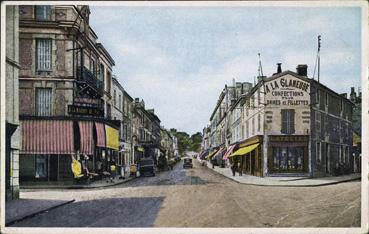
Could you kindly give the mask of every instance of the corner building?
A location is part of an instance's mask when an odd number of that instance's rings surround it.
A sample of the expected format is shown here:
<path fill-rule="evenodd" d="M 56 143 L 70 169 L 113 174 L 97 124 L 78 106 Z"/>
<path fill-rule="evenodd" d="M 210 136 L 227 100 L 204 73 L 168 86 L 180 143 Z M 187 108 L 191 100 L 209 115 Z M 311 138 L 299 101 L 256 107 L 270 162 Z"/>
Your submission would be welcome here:
<path fill-rule="evenodd" d="M 88 155 L 88 159 L 85 164 L 90 172 L 110 171 L 110 164 L 116 164 L 119 147 L 119 120 L 112 120 L 112 67 L 116 64 L 102 44 L 97 42 L 97 36 L 89 25 L 90 10 L 88 6 L 75 6 L 25 5 L 19 7 L 19 50 L 20 56 L 19 88 L 21 143 L 20 154 L 20 182 L 31 181 L 65 181 L 74 179 L 71 169 L 71 155 L 81 160 L 80 154 Z"/>
<path fill-rule="evenodd" d="M 322 84 L 313 79 L 307 78 L 307 65 L 298 65 L 297 72 L 287 71 L 282 72 L 281 69 L 271 77 L 259 77 L 258 82 L 246 96 L 242 97 L 242 118 L 243 140 L 239 141 L 230 159 L 241 162 L 242 172 L 257 176 L 279 176 L 287 175 L 316 177 L 330 175 L 337 175 L 351 173 L 353 166 L 351 154 L 352 142 L 352 102 L 343 96 L 338 94 Z"/>

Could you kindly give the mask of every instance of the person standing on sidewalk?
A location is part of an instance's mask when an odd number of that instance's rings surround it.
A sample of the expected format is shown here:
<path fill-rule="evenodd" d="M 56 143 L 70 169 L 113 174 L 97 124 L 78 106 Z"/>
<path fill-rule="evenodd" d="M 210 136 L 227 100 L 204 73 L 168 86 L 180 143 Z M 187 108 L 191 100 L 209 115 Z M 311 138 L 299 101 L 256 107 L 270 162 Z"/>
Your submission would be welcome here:
<path fill-rule="evenodd" d="M 236 165 L 234 161 L 233 160 L 230 164 L 232 172 L 232 175 L 235 176 L 236 169 Z"/>
<path fill-rule="evenodd" d="M 242 167 L 241 160 L 239 160 L 237 166 L 238 164 L 239 176 L 242 176 L 242 169 L 241 165 Z"/>

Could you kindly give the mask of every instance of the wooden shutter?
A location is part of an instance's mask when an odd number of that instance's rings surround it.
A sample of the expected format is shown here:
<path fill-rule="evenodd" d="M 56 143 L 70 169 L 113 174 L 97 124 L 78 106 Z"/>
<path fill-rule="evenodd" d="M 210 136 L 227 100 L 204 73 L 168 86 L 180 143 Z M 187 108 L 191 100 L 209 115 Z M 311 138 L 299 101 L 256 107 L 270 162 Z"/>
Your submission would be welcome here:
<path fill-rule="evenodd" d="M 289 128 L 290 130 L 289 134 L 293 134 L 295 131 L 295 110 L 291 109 L 293 110 L 289 110 L 290 119 L 289 126 L 290 124 Z"/>
<path fill-rule="evenodd" d="M 288 121 L 287 110 L 281 110 L 281 118 L 282 116 L 281 121 L 282 119 L 281 123 L 282 129 L 281 127 L 281 132 L 285 134 L 287 134 L 287 125 Z"/>

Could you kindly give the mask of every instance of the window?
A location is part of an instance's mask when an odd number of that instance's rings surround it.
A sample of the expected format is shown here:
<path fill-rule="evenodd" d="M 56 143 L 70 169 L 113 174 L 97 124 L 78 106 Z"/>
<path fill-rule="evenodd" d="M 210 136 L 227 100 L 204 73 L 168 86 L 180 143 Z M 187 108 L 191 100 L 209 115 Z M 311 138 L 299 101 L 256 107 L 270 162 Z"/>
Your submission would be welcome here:
<path fill-rule="evenodd" d="M 285 110 L 281 110 L 282 118 L 282 127 L 281 132 L 285 134 L 292 134 L 295 132 L 294 125 L 294 119 L 295 111 L 292 109 L 283 109 Z"/>
<path fill-rule="evenodd" d="M 47 164 L 48 166 L 47 159 L 47 155 L 35 155 L 35 178 L 38 179 L 46 179 L 47 177 Z"/>
<path fill-rule="evenodd" d="M 116 105 L 116 91 L 114 88 L 113 101 L 115 107 Z"/>
<path fill-rule="evenodd" d="M 51 39 L 36 39 L 37 55 L 36 54 L 37 59 L 37 63 L 36 63 L 38 72 L 39 71 L 51 71 L 51 54 L 52 52 L 51 48 L 52 46 Z"/>
<path fill-rule="evenodd" d="M 102 64 L 100 64 L 100 72 L 99 77 L 101 81 L 104 81 L 105 75 L 104 77 L 105 72 L 104 65 Z"/>
<path fill-rule="evenodd" d="M 52 89 L 50 88 L 37 88 L 36 91 L 36 115 L 39 116 L 48 116 L 52 115 Z"/>
<path fill-rule="evenodd" d="M 121 95 L 119 95 L 119 99 L 118 100 L 119 102 L 118 107 L 119 105 L 119 110 L 122 111 L 122 104 Z"/>
<path fill-rule="evenodd" d="M 51 6 L 49 5 L 39 5 L 41 6 L 36 6 L 35 10 L 36 12 L 35 11 L 36 19 L 39 20 L 50 20 L 51 18 Z"/>
<path fill-rule="evenodd" d="M 256 134 L 255 133 L 255 119 L 253 116 L 252 121 L 252 135 Z"/>
<path fill-rule="evenodd" d="M 261 130 L 261 117 L 259 113 L 258 115 L 258 132 L 262 131 Z"/>
<path fill-rule="evenodd" d="M 320 164 L 322 159 L 321 158 L 321 145 L 319 141 L 317 144 L 316 142 L 316 157 L 319 164 Z"/>
<path fill-rule="evenodd" d="M 328 100 L 329 96 L 327 92 L 326 94 L 326 98 L 325 103 L 327 107 L 328 105 Z"/>
<path fill-rule="evenodd" d="M 90 71 L 96 76 L 96 65 L 95 61 L 91 59 L 90 67 Z"/>

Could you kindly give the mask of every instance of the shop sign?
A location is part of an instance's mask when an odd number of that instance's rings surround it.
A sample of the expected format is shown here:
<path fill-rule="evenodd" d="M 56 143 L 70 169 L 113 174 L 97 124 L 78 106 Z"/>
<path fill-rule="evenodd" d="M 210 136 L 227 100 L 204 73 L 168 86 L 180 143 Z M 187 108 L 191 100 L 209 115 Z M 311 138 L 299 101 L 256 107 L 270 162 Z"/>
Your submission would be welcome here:
<path fill-rule="evenodd" d="M 298 78 L 291 76 L 284 76 L 284 77 L 273 80 L 265 83 L 265 87 L 266 103 L 267 105 L 280 106 L 292 106 L 290 107 L 299 106 L 309 106 L 309 100 L 310 84 Z"/>
<path fill-rule="evenodd" d="M 75 115 L 83 115 L 100 116 L 104 116 L 104 113 L 102 109 L 100 108 L 92 107 L 82 106 L 72 105 L 68 105 L 68 114 Z"/>
<path fill-rule="evenodd" d="M 270 136 L 270 141 L 277 142 L 303 142 L 308 141 L 308 136 Z"/>

